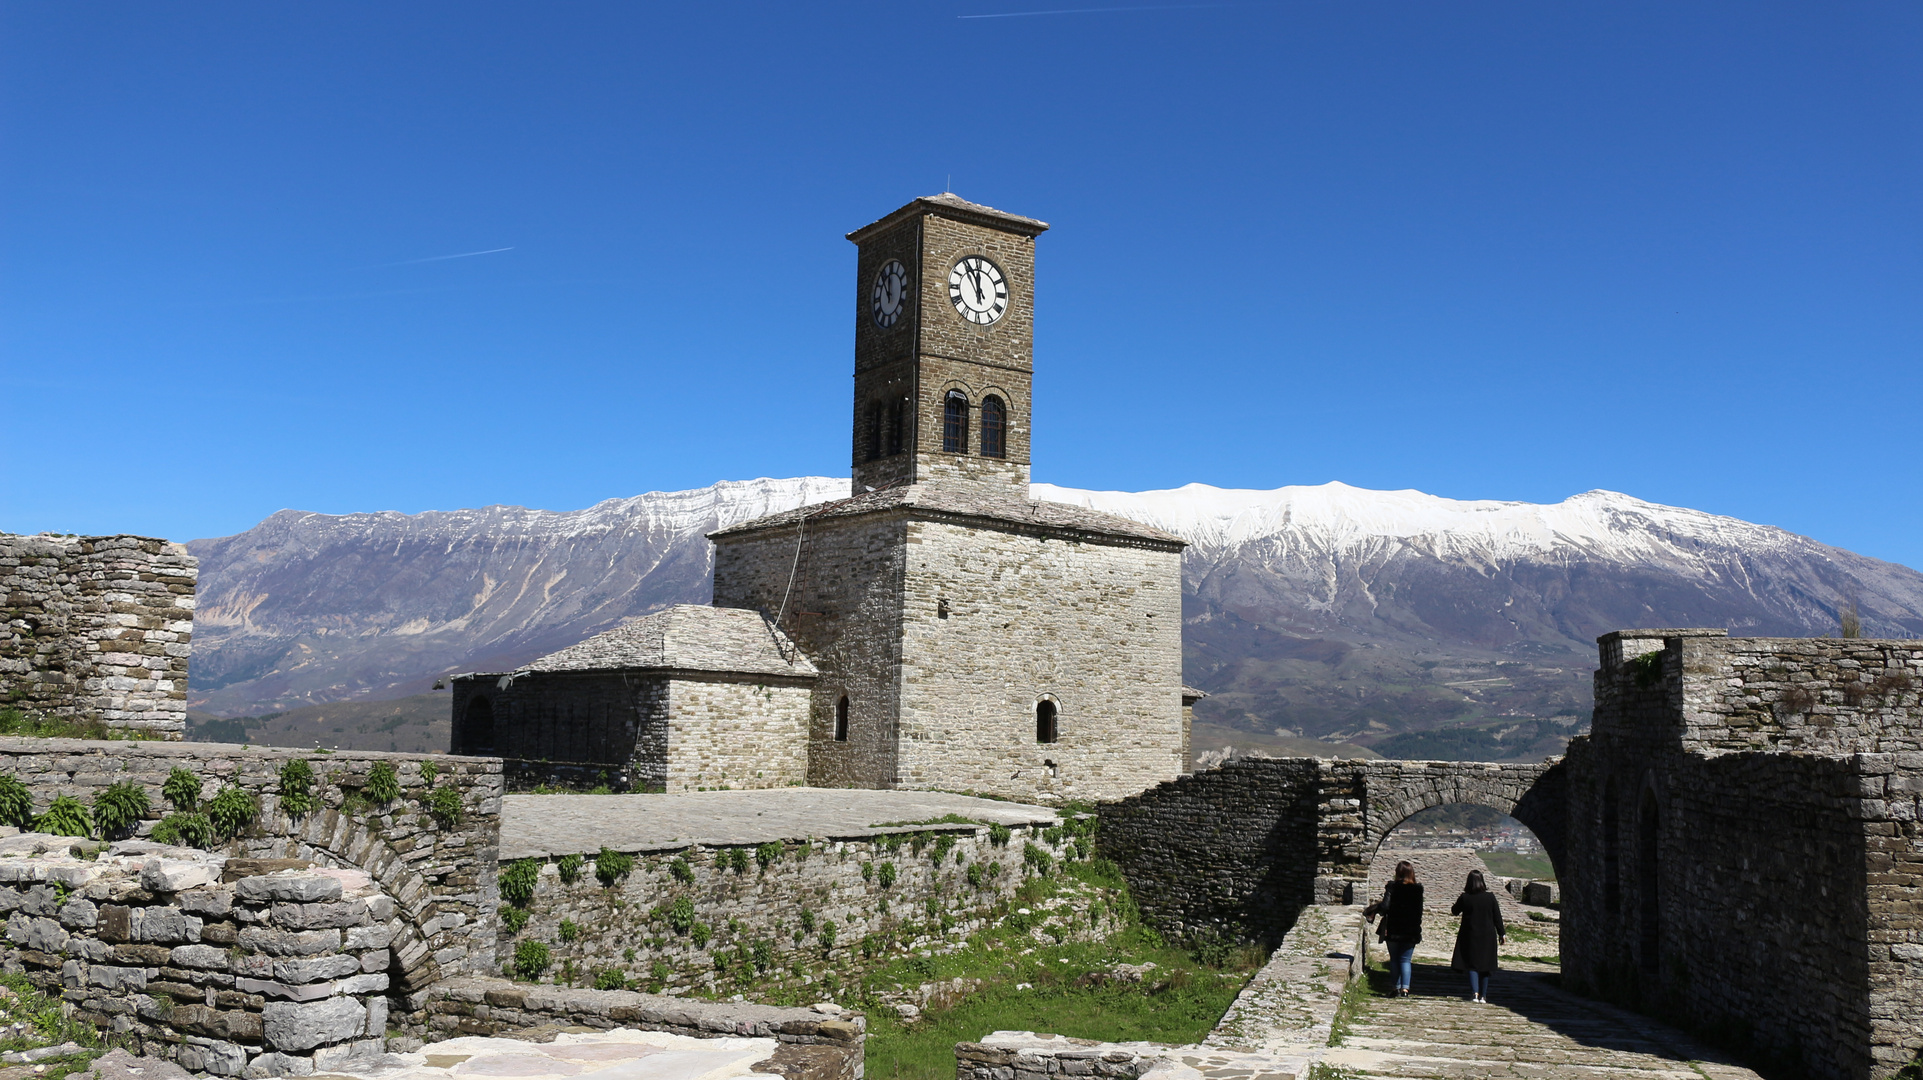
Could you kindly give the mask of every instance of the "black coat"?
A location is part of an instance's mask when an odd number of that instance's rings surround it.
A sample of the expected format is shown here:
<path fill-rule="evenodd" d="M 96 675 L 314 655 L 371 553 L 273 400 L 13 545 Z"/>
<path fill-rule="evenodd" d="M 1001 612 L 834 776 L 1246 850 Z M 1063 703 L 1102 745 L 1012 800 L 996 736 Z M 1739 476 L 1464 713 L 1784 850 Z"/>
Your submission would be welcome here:
<path fill-rule="evenodd" d="M 1452 907 L 1451 914 L 1462 916 L 1451 966 L 1457 971 L 1472 970 L 1490 974 L 1498 968 L 1497 955 L 1499 943 L 1507 936 L 1498 899 L 1492 892 L 1463 893 Z"/>
<path fill-rule="evenodd" d="M 1378 933 L 1380 939 L 1391 943 L 1412 944 L 1421 942 L 1422 929 L 1423 886 L 1418 883 L 1392 883 L 1386 888 L 1380 912 L 1381 923 Z"/>

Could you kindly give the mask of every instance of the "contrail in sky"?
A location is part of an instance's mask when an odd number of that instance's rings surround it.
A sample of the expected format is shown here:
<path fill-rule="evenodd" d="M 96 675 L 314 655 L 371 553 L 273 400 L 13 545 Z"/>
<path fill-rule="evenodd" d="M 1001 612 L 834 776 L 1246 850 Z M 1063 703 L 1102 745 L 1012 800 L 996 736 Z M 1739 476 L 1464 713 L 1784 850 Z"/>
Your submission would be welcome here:
<path fill-rule="evenodd" d="M 964 15 L 957 15 L 957 19 L 979 19 L 1077 14 L 1212 8 L 1247 5 L 1236 3 L 1203 3 L 1199 4 L 1157 4 L 1105 7 L 1042 10 Z"/>
<path fill-rule="evenodd" d="M 406 265 L 471 257 L 514 250 L 511 246 L 502 248 L 409 260 L 379 265 L 388 267 Z"/>

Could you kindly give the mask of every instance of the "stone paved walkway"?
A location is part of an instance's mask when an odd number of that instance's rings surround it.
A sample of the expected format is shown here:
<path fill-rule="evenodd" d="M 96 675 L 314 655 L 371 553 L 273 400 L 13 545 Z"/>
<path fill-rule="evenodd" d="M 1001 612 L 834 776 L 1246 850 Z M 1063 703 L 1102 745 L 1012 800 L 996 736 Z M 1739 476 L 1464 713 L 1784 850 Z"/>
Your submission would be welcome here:
<path fill-rule="evenodd" d="M 691 845 L 742 845 L 784 840 L 856 838 L 899 829 L 877 828 L 887 823 L 918 821 L 954 814 L 981 822 L 1011 825 L 1055 822 L 1055 812 L 1043 807 L 927 791 L 827 789 L 797 787 L 750 791 L 612 795 L 507 795 L 503 800 L 500 855 L 503 860 L 575 853 L 592 855 L 604 845 L 626 852 L 669 850 Z"/>
<path fill-rule="evenodd" d="M 1443 964 L 1417 963 L 1409 999 L 1371 999 L 1341 1044 L 1322 1055 L 1323 1064 L 1356 1077 L 1449 1078 L 1517 1077 L 1540 1080 L 1757 1080 L 1758 1074 L 1730 1062 L 1726 1056 L 1652 1019 L 1563 992 L 1555 986 L 1553 966 L 1505 963 L 1495 982 L 1489 1005 L 1468 1002 L 1466 977 Z"/>

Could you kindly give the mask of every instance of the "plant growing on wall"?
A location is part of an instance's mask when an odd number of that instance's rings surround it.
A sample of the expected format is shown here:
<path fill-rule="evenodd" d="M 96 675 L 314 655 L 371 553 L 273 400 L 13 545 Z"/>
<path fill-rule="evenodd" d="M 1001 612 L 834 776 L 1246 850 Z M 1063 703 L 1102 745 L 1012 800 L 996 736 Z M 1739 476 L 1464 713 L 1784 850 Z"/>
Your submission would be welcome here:
<path fill-rule="evenodd" d="M 550 950 L 545 943 L 532 940 L 523 940 L 516 947 L 513 963 L 516 974 L 522 978 L 530 980 L 537 979 L 551 964 Z"/>
<path fill-rule="evenodd" d="M 990 823 L 989 828 L 989 838 L 992 845 L 998 847 L 1007 846 L 1012 836 L 1012 831 L 1007 825 L 999 823 Z"/>
<path fill-rule="evenodd" d="M 314 779 L 313 769 L 306 759 L 296 758 L 285 762 L 279 772 L 281 809 L 292 818 L 306 814 L 314 808 L 315 802 L 311 792 Z"/>
<path fill-rule="evenodd" d="M 633 854 L 615 851 L 603 845 L 595 858 L 595 873 L 597 878 L 604 886 L 613 887 L 632 873 L 635 863 Z"/>
<path fill-rule="evenodd" d="M 897 869 L 893 862 L 882 862 L 878 868 L 877 873 L 878 882 L 883 889 L 891 888 L 897 879 Z"/>
<path fill-rule="evenodd" d="M 822 924 L 818 937 L 824 952 L 832 949 L 835 943 L 838 929 L 837 924 L 830 919 Z"/>
<path fill-rule="evenodd" d="M 783 845 L 779 842 L 769 842 L 758 845 L 755 851 L 755 858 L 763 872 L 780 860 L 783 854 Z"/>
<path fill-rule="evenodd" d="M 25 784 L 14 776 L 0 776 L 0 823 L 23 829 L 29 828 L 33 820 L 31 793 Z"/>
<path fill-rule="evenodd" d="M 955 847 L 956 839 L 952 834 L 942 834 L 934 842 L 933 850 L 931 858 L 932 863 L 936 866 L 942 865 L 948 854 Z"/>
<path fill-rule="evenodd" d="M 1054 863 L 1053 858 L 1042 848 L 1032 843 L 1025 843 L 1023 854 L 1023 860 L 1025 865 L 1038 876 L 1047 877 L 1051 871 Z"/>
<path fill-rule="evenodd" d="M 582 877 L 584 858 L 579 854 L 571 853 L 561 857 L 557 862 L 558 875 L 564 884 L 572 885 Z"/>
<path fill-rule="evenodd" d="M 434 762 L 425 760 L 419 763 L 419 771 L 423 783 L 432 785 L 438 775 L 438 767 Z"/>
<path fill-rule="evenodd" d="M 705 948 L 711 939 L 714 931 L 707 923 L 695 922 L 692 927 L 690 933 L 693 941 L 697 948 Z"/>
<path fill-rule="evenodd" d="M 1624 665 L 1632 673 L 1636 685 L 1642 689 L 1648 689 L 1661 683 L 1663 675 L 1663 650 L 1657 650 L 1634 657 Z"/>
<path fill-rule="evenodd" d="M 530 913 L 526 909 L 504 904 L 499 910 L 502 922 L 511 935 L 520 933 L 526 926 L 530 918 Z"/>
<path fill-rule="evenodd" d="M 199 797 L 203 787 L 202 783 L 197 776 L 186 768 L 176 766 L 172 768 L 162 786 L 163 797 L 178 811 L 190 813 L 197 809 Z"/>
<path fill-rule="evenodd" d="M 94 830 L 94 823 L 86 806 L 71 795 L 60 795 L 53 800 L 46 812 L 33 822 L 34 831 L 56 835 L 83 837 L 91 837 Z"/>
<path fill-rule="evenodd" d="M 526 908 L 533 899 L 540 872 L 540 862 L 531 858 L 523 858 L 510 864 L 499 874 L 499 888 L 502 898 L 517 907 Z"/>
<path fill-rule="evenodd" d="M 724 865 L 738 874 L 744 873 L 749 869 L 751 862 L 750 854 L 746 848 L 736 847 L 723 852 L 719 858 L 718 864 Z"/>
<path fill-rule="evenodd" d="M 451 785 L 443 785 L 432 790 L 427 800 L 429 813 L 444 827 L 450 827 L 459 823 L 463 815 L 463 807 L 460 792 Z"/>
<path fill-rule="evenodd" d="M 579 937 L 580 927 L 570 919 L 563 919 L 560 923 L 558 929 L 558 936 L 563 943 L 573 942 Z"/>
<path fill-rule="evenodd" d="M 224 837 L 235 837 L 259 817 L 260 807 L 257 797 L 236 785 L 230 785 L 219 792 L 209 801 L 206 812 L 218 835 Z"/>
<path fill-rule="evenodd" d="M 667 914 L 667 920 L 674 931 L 680 934 L 689 934 L 695 924 L 695 910 L 691 899 L 685 895 L 676 898 L 669 907 Z"/>
<path fill-rule="evenodd" d="M 597 971 L 594 978 L 593 987 L 598 990 L 628 990 L 628 980 L 626 974 L 617 968 L 605 968 Z"/>
<path fill-rule="evenodd" d="M 692 883 L 694 879 L 694 873 L 692 867 L 685 857 L 677 857 L 670 864 L 669 868 L 671 876 L 676 880 L 685 883 Z"/>
<path fill-rule="evenodd" d="M 377 805 L 386 805 L 400 797 L 401 790 L 396 769 L 392 763 L 383 761 L 375 764 L 370 771 L 363 793 Z"/>
<path fill-rule="evenodd" d="M 104 839 L 123 837 L 131 833 L 135 825 L 149 813 L 151 808 L 149 798 L 144 787 L 131 781 L 120 781 L 101 791 L 94 800 L 93 818 Z"/>
<path fill-rule="evenodd" d="M 216 841 L 216 830 L 214 825 L 204 813 L 175 811 L 168 814 L 154 826 L 150 837 L 157 843 L 202 848 L 211 846 Z"/>

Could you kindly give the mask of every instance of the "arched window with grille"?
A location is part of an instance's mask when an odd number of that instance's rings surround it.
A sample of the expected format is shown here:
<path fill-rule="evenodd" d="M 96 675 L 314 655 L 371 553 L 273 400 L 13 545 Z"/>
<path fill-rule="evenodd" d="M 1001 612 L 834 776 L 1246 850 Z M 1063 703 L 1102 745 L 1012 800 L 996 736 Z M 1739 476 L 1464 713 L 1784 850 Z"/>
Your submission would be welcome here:
<path fill-rule="evenodd" d="M 944 406 L 943 451 L 966 454 L 968 448 L 969 400 L 960 390 L 950 390 L 946 396 Z"/>
<path fill-rule="evenodd" d="M 1053 701 L 1045 699 L 1038 702 L 1036 706 L 1036 742 L 1041 743 L 1054 743 L 1058 741 L 1059 733 L 1057 704 Z"/>
<path fill-rule="evenodd" d="M 838 742 L 845 742 L 849 740 L 850 717 L 850 704 L 849 699 L 846 695 L 842 695 L 837 702 L 835 716 L 834 740 Z"/>
<path fill-rule="evenodd" d="M 1002 458 L 1006 456 L 1006 406 L 999 396 L 990 395 L 983 399 L 980 410 L 980 454 L 985 457 Z"/>

